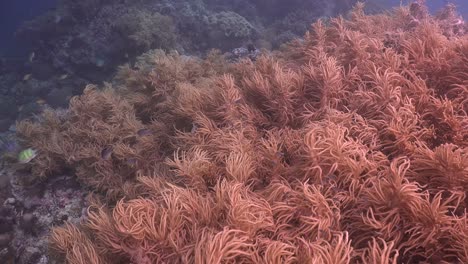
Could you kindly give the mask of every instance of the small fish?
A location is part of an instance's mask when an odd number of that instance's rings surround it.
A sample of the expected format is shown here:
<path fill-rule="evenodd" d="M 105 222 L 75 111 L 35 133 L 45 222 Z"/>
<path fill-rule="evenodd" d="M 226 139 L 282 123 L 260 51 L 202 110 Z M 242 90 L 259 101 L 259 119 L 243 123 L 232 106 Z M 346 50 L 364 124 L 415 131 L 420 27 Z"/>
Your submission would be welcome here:
<path fill-rule="evenodd" d="M 36 102 L 38 105 L 42 105 L 46 104 L 46 101 L 43 99 L 40 99 L 36 100 Z"/>
<path fill-rule="evenodd" d="M 101 158 L 105 160 L 111 159 L 110 158 L 111 156 L 113 151 L 113 147 L 111 146 L 106 146 L 106 147 L 102 149 L 101 154 Z"/>
<path fill-rule="evenodd" d="M 101 58 L 97 58 L 95 62 L 95 64 L 97 67 L 101 67 L 100 68 L 104 66 L 106 62 L 105 61 L 105 60 Z"/>
<path fill-rule="evenodd" d="M 151 135 L 152 133 L 150 129 L 148 129 L 144 128 L 146 129 L 141 129 L 137 131 L 137 135 L 141 137 Z"/>
<path fill-rule="evenodd" d="M 32 76 L 32 74 L 27 74 L 23 77 L 23 81 L 25 81 L 29 80 Z"/>
<path fill-rule="evenodd" d="M 198 128 L 198 126 L 194 123 L 193 122 L 191 132 L 192 134 L 197 132 Z"/>
<path fill-rule="evenodd" d="M 32 62 L 34 60 L 35 56 L 35 52 L 32 52 L 29 57 L 29 62 Z"/>
<path fill-rule="evenodd" d="M 249 43 L 247 46 L 247 48 L 249 52 L 253 52 L 257 50 L 257 49 L 253 43 Z"/>
<path fill-rule="evenodd" d="M 62 74 L 59 78 L 59 80 L 63 80 L 67 78 L 68 78 L 69 75 L 67 74 Z"/>
<path fill-rule="evenodd" d="M 131 167 L 135 167 L 137 164 L 137 159 L 135 158 L 127 158 L 126 161 L 127 165 L 129 165 Z"/>
<path fill-rule="evenodd" d="M 19 163 L 25 164 L 28 163 L 37 156 L 37 151 L 31 148 L 29 148 L 22 151 L 18 154 L 18 159 Z"/>
<path fill-rule="evenodd" d="M 55 15 L 54 23 L 55 22 L 57 24 L 61 22 L 62 20 L 62 16 L 58 15 Z"/>

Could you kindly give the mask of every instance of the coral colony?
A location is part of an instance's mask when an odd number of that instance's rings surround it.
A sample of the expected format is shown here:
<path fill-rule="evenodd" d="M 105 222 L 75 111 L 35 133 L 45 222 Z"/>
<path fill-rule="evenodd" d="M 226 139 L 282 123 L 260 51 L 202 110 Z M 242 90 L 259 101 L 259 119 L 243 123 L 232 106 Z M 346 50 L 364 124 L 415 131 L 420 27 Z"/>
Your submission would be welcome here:
<path fill-rule="evenodd" d="M 417 2 L 385 14 L 365 15 L 362 4 L 357 4 L 348 16 L 316 21 L 303 38 L 293 41 L 276 52 L 259 54 L 254 61 L 248 57 L 230 61 L 215 51 L 203 59 L 153 49 L 140 56 L 134 65 L 121 65 L 115 78 L 101 87 L 89 84 L 82 94 L 72 98 L 67 111 L 46 110 L 36 121 L 25 121 L 17 124 L 17 133 L 23 145 L 38 152 L 25 166 L 42 179 L 70 170 L 79 182 L 93 192 L 86 218 L 80 223 L 65 223 L 54 228 L 50 236 L 51 255 L 61 263 L 85 264 L 96 263 L 364 263 L 468 263 L 468 116 L 468 40 L 465 22 L 449 8 L 435 16 L 429 15 L 424 6 Z"/>

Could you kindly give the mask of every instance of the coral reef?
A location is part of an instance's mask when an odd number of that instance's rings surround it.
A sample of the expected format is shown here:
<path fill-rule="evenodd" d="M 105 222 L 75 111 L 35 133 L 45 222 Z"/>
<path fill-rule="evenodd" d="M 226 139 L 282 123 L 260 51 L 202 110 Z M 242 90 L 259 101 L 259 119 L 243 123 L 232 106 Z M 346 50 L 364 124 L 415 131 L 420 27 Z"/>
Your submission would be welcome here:
<path fill-rule="evenodd" d="M 219 28 L 226 37 L 242 38 L 251 36 L 253 30 L 253 26 L 244 18 L 238 14 L 234 12 L 220 12 L 215 14 L 208 18 L 208 23 L 214 27 L 212 28 Z"/>
<path fill-rule="evenodd" d="M 141 50 L 134 53 L 140 53 L 149 49 L 159 48 L 168 50 L 175 46 L 176 35 L 175 32 L 175 27 L 171 17 L 162 15 L 158 13 L 152 14 L 151 13 L 139 10 L 135 10 L 135 12 L 129 13 L 119 18 L 119 19 L 115 26 L 117 32 L 127 38 L 129 39 L 124 42 L 131 46 L 125 49 L 128 50 Z"/>
<path fill-rule="evenodd" d="M 61 175 L 29 188 L 19 185 L 27 175 L 16 173 L 7 168 L 1 168 L 0 173 L 0 187 L 1 193 L 0 202 L 0 256 L 3 263 L 16 263 L 20 264 L 39 263 L 57 263 L 48 256 L 48 241 L 51 228 L 61 225 L 65 222 L 78 224 L 85 219 L 86 212 L 83 208 L 87 206 L 86 199 L 86 192 L 80 188 L 73 176 L 67 175 Z"/>
<path fill-rule="evenodd" d="M 245 18 L 234 12 L 230 11 L 225 11 L 216 13 L 209 16 L 206 20 L 208 36 L 209 46 L 214 47 L 233 48 L 237 46 L 245 40 L 254 39 L 255 33 L 254 27 Z M 223 41 L 221 45 L 218 42 Z M 219 44 L 215 44 L 216 41 Z"/>
<path fill-rule="evenodd" d="M 142 55 L 135 64 L 122 66 L 114 80 L 100 88 L 89 84 L 83 95 L 72 98 L 68 111 L 46 111 L 38 120 L 18 123 L 17 133 L 23 145 L 37 149 L 39 155 L 23 168 L 44 179 L 64 170 L 75 174 L 80 182 L 95 192 L 85 220 L 78 224 L 68 223 L 52 230 L 50 245 L 54 258 L 71 263 L 455 263 L 468 263 L 468 216 L 466 212 L 468 184 L 468 74 L 468 37 L 457 21 L 453 8 L 444 11 L 452 15 L 430 16 L 420 1 L 387 14 L 365 15 L 363 3 L 357 4 L 347 19 L 340 17 L 314 23 L 303 39 L 296 40 L 274 53 L 230 63 L 215 52 L 203 59 L 155 50 Z"/>
<path fill-rule="evenodd" d="M 244 1 L 208 0 L 188 1 L 148 0 L 130 1 L 88 0 L 79 2 L 67 0 L 60 0 L 54 9 L 30 21 L 26 21 L 15 33 L 23 54 L 18 57 L 9 56 L 0 58 L 0 104 L 9 109 L 0 112 L 0 131 L 5 131 L 16 121 L 40 112 L 45 104 L 54 108 L 67 106 L 69 97 L 81 93 L 87 83 L 97 83 L 110 80 L 115 72 L 115 66 L 126 63 L 133 64 L 137 56 L 151 49 L 177 50 L 186 55 L 205 55 L 212 48 L 220 49 L 224 52 L 251 44 L 261 48 L 276 48 L 287 41 L 303 35 L 308 25 L 318 17 L 335 14 L 339 11 L 346 11 L 354 0 L 345 2 L 319 0 L 290 2 L 286 5 L 281 1 Z M 30 51 L 30 57 L 25 56 Z"/>
<path fill-rule="evenodd" d="M 35 51 L 43 61 L 70 72 L 75 72 L 93 81 L 101 79 L 111 73 L 114 65 L 124 63 L 145 51 L 156 48 L 168 49 L 176 49 L 180 52 L 187 52 L 191 54 L 203 53 L 212 48 L 216 48 L 225 51 L 241 46 L 247 42 L 262 39 L 266 42 L 274 42 L 274 46 L 281 44 L 279 39 L 275 39 L 274 32 L 279 34 L 289 30 L 297 38 L 305 32 L 305 27 L 318 17 L 337 14 L 336 6 L 340 6 L 343 11 L 349 9 L 351 1 L 347 4 L 334 1 L 315 0 L 311 1 L 291 1 L 286 5 L 281 1 L 218 1 L 206 0 L 190 1 L 184 0 L 170 1 L 164 0 L 152 1 L 148 0 L 136 1 L 125 0 L 121 1 L 93 0 L 78 3 L 68 0 L 58 1 L 57 8 L 32 21 L 25 23 L 17 32 L 18 38 L 31 45 L 31 49 Z M 288 23 L 279 23 L 287 17 Z M 270 37 L 263 32 L 268 32 Z"/>

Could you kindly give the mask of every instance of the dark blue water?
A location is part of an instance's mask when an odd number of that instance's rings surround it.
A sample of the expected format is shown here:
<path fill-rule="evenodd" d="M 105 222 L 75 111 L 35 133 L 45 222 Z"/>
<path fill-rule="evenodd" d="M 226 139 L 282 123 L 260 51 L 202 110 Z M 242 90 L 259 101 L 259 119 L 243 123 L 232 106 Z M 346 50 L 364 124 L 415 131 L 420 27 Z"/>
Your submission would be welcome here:
<path fill-rule="evenodd" d="M 444 7 L 447 3 L 451 3 L 456 5 L 457 7 L 457 11 L 466 19 L 468 16 L 468 0 L 426 0 L 426 4 L 431 12 L 434 13 Z M 371 2 L 375 2 L 381 5 L 383 5 L 387 7 L 398 6 L 402 3 L 405 5 L 415 1 L 409 0 L 401 0 L 403 1 L 397 0 L 365 0 L 363 1 Z"/>
<path fill-rule="evenodd" d="M 21 55 L 24 51 L 21 46 L 21 43 L 14 42 L 14 33 L 20 24 L 25 21 L 30 20 L 52 8 L 55 7 L 57 0 L 0 0 L 0 56 L 10 56 Z"/>
<path fill-rule="evenodd" d="M 441 9 L 443 7 L 448 3 L 452 3 L 456 5 L 457 7 L 458 12 L 466 19 L 468 16 L 468 0 L 426 0 L 426 3 L 428 7 L 429 7 L 431 12 L 434 12 Z M 398 5 L 401 1 L 393 0 L 392 1 L 388 1 L 388 2 L 392 2 L 392 4 Z M 403 1 L 403 3 L 409 2 L 407 1 Z"/>

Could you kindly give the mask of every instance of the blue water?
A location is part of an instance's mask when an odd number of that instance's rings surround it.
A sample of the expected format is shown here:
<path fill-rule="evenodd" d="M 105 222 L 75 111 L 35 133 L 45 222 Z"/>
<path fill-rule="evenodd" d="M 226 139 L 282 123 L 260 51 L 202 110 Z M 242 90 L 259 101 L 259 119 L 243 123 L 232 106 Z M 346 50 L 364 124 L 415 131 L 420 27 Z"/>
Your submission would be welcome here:
<path fill-rule="evenodd" d="M 57 0 L 0 0 L 0 56 L 4 55 L 13 56 L 22 53 L 22 49 L 17 45 L 21 44 L 14 41 L 14 34 L 19 25 L 24 21 L 30 20 L 52 8 L 55 7 Z"/>
<path fill-rule="evenodd" d="M 431 12 L 434 12 L 441 9 L 443 7 L 448 3 L 452 3 L 456 5 L 457 7 L 458 12 L 466 19 L 468 16 L 468 0 L 426 0 L 426 3 L 429 8 Z M 397 0 L 393 0 L 389 1 L 385 1 L 391 3 L 394 5 L 397 5 L 401 2 Z M 403 3 L 407 3 L 409 1 L 403 1 Z"/>
<path fill-rule="evenodd" d="M 447 3 L 451 3 L 456 5 L 457 6 L 457 10 L 466 20 L 468 16 L 468 0 L 426 0 L 426 4 L 428 7 L 431 13 L 435 14 L 434 13 L 444 7 Z M 399 6 L 401 1 L 404 5 L 406 5 L 412 2 L 414 2 L 414 0 L 401 0 L 403 1 L 397 0 L 362 0 L 360 1 L 369 2 L 375 2 L 386 7 Z"/>
<path fill-rule="evenodd" d="M 29 20 L 40 14 L 41 14 L 55 6 L 57 0 L 0 0 L 0 56 L 14 56 L 23 55 L 24 57 L 25 50 L 20 43 L 15 42 L 14 37 L 14 33 L 20 24 L 24 21 Z M 458 11 L 462 14 L 465 19 L 468 17 L 468 0 L 426 0 L 426 2 L 432 12 L 433 12 L 441 8 L 448 2 L 455 3 L 458 7 Z M 385 3 L 386 6 L 396 6 L 400 4 L 400 0 L 367 0 L 370 1 L 375 1 L 379 3 Z M 403 4 L 409 2 L 408 0 L 403 0 Z M 307 2 L 312 0 L 303 0 Z"/>

